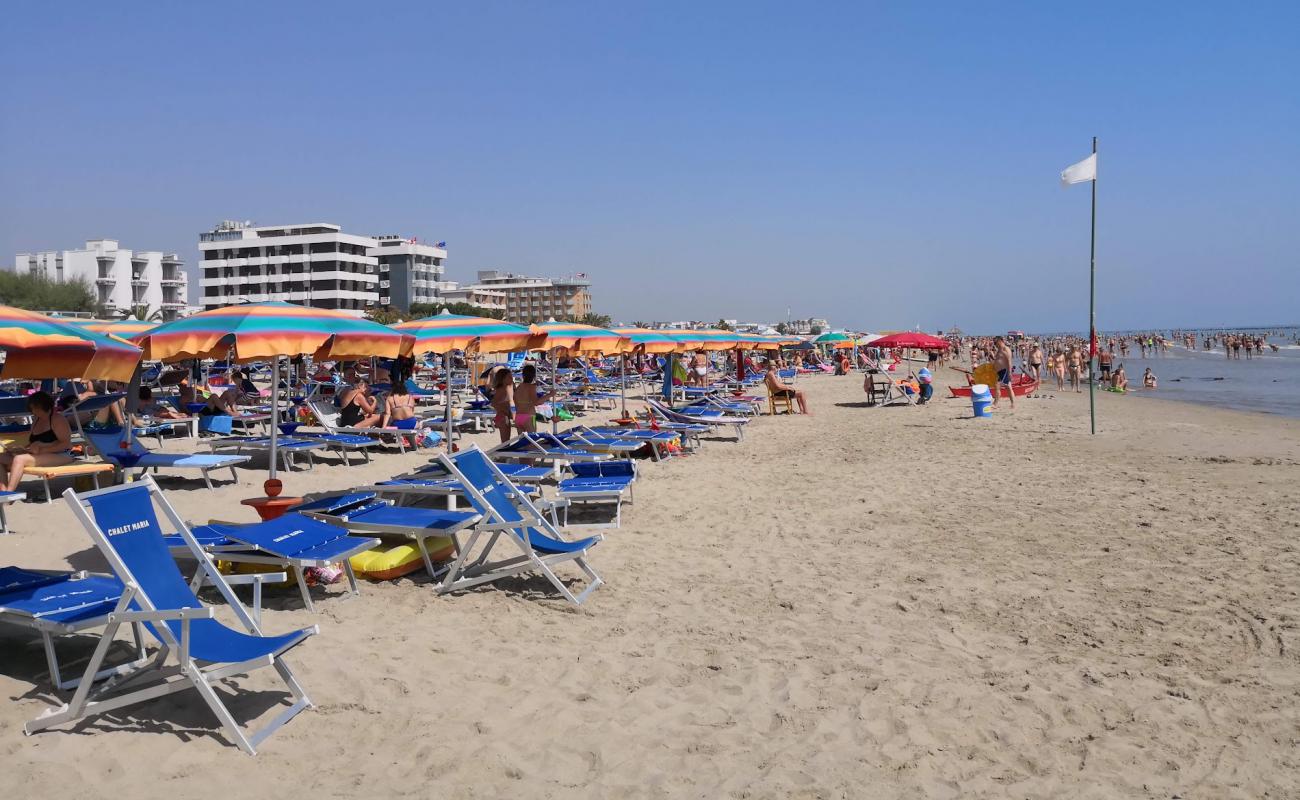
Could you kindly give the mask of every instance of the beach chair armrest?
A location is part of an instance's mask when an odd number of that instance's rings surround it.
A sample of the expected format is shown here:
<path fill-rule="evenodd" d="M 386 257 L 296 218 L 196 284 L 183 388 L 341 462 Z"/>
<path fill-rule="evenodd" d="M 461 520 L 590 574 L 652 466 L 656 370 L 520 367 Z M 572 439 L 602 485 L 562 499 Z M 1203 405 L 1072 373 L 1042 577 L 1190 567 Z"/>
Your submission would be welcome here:
<path fill-rule="evenodd" d="M 269 573 L 257 573 L 229 575 L 223 575 L 222 578 L 229 585 L 242 585 L 263 583 L 270 582 L 286 582 L 288 579 L 287 573 L 281 572 Z"/>
<path fill-rule="evenodd" d="M 538 508 L 544 510 L 567 507 L 571 505 L 571 500 L 568 498 L 556 498 L 552 499 L 540 499 L 534 501 L 534 505 Z"/>
<path fill-rule="evenodd" d="M 108 615 L 108 622 L 115 623 L 156 622 L 160 621 L 202 619 L 212 619 L 215 615 L 214 609 L 209 607 L 201 607 L 199 608 L 190 608 L 148 611 L 131 611 L 113 612 Z"/>

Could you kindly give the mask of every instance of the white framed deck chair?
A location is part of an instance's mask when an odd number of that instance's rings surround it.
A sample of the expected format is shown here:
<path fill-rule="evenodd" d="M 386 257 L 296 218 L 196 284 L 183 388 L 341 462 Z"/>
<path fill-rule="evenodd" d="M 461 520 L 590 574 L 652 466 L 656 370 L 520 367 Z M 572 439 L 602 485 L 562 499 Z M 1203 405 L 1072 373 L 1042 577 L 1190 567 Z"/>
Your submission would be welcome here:
<path fill-rule="evenodd" d="M 602 540 L 598 535 L 571 541 L 565 540 L 558 530 L 476 445 L 452 455 L 439 454 L 440 461 L 463 485 L 473 507 L 484 519 L 473 527 L 463 542 L 457 533 L 456 557 L 439 587 L 440 593 L 451 592 L 527 572 L 541 573 L 567 601 L 579 605 L 604 582 L 586 561 L 587 552 Z M 554 568 L 571 561 L 587 578 L 587 586 L 576 596 L 556 574 Z M 493 560 L 496 547 L 514 547 L 516 554 Z"/>
<path fill-rule="evenodd" d="M 50 709 L 26 725 L 27 734 L 192 688 L 207 703 L 227 735 L 240 749 L 252 755 L 261 741 L 312 704 L 282 656 L 319 631 L 315 626 L 276 636 L 265 636 L 149 475 L 140 481 L 80 495 L 69 489 L 62 495 L 123 585 L 123 595 L 109 615 L 106 629 L 71 700 L 60 708 Z M 275 668 L 292 698 L 262 729 L 246 734 L 215 690 L 215 683 L 268 666 Z M 155 505 L 191 546 L 194 554 L 245 630 L 231 628 L 216 619 L 213 608 L 204 606 L 192 591 L 165 544 Z M 162 646 L 146 664 L 112 679 L 93 691 L 93 679 L 119 626 L 142 622 Z"/>
<path fill-rule="evenodd" d="M 321 427 L 329 434 L 348 434 L 374 437 L 385 444 L 394 444 L 403 454 L 406 450 L 406 436 L 414 436 L 416 431 L 403 429 L 374 427 L 368 428 L 343 426 L 339 424 L 340 411 L 331 401 L 311 400 L 306 403 Z"/>

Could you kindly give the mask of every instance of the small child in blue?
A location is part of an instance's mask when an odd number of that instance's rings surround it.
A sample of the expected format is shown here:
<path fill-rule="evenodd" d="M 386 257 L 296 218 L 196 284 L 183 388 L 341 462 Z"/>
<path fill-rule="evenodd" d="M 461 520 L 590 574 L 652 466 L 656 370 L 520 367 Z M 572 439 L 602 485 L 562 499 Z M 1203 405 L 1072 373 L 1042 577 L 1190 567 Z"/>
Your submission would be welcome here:
<path fill-rule="evenodd" d="M 927 403 L 933 395 L 932 374 L 928 368 L 923 367 L 917 373 L 918 382 L 920 387 L 920 395 L 917 404 L 920 405 Z"/>

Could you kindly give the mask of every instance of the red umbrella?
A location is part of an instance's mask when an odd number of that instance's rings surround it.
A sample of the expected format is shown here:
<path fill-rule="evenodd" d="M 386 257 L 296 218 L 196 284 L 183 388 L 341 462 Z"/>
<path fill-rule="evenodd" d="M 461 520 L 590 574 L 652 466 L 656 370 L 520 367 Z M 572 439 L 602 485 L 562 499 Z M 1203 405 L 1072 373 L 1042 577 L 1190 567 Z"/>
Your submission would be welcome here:
<path fill-rule="evenodd" d="M 947 340 L 927 334 L 916 332 L 904 332 L 885 336 L 870 342 L 868 346 L 883 349 L 911 349 L 934 350 L 946 350 L 951 346 Z"/>

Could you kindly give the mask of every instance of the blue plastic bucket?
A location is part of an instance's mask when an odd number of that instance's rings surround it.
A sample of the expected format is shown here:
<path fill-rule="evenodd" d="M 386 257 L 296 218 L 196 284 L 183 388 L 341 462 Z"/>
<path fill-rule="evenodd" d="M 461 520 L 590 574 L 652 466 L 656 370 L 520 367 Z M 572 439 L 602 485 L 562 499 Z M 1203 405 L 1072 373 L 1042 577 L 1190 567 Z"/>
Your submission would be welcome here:
<path fill-rule="evenodd" d="M 975 418 L 986 417 L 992 417 L 990 409 L 992 401 L 991 393 L 988 386 L 984 384 L 975 384 L 972 388 L 972 392 L 971 397 L 973 414 Z"/>

